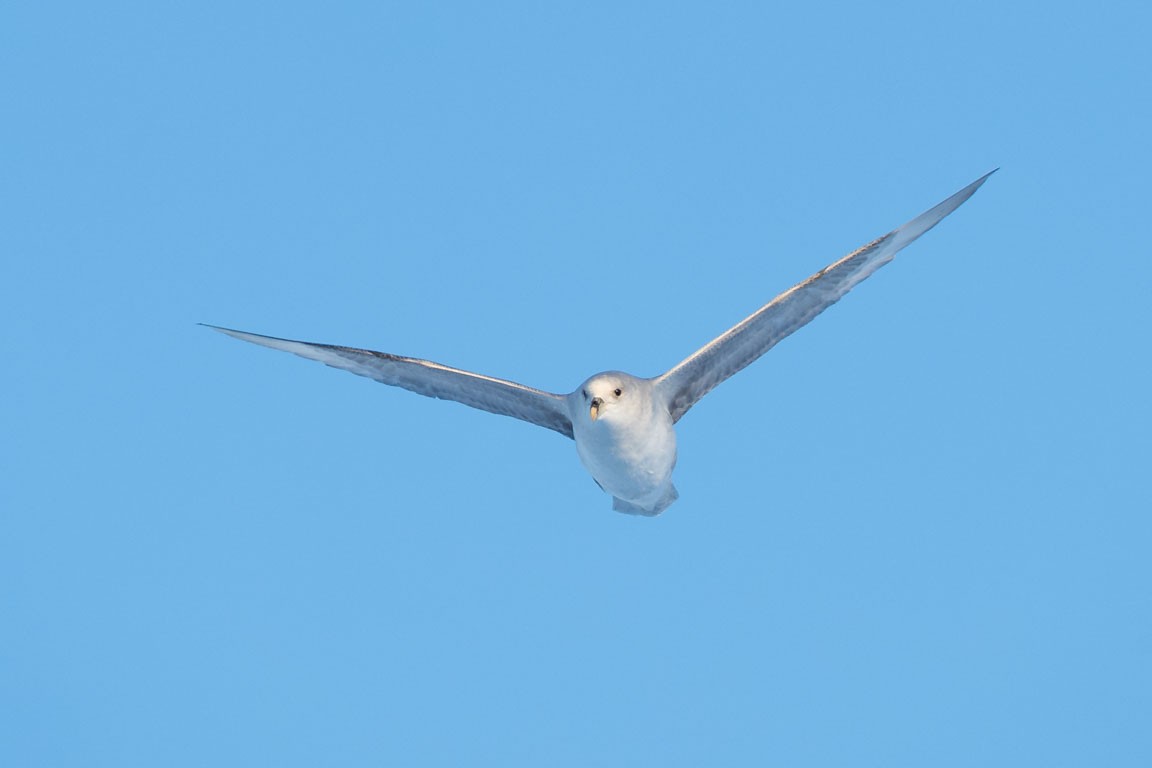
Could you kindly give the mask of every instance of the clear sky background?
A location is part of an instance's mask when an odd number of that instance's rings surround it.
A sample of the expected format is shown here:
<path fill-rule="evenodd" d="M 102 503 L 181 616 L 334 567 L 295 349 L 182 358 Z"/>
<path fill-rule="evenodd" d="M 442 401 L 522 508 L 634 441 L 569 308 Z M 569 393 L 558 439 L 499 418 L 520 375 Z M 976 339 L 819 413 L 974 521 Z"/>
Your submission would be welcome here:
<path fill-rule="evenodd" d="M 0 764 L 7 766 L 395 765 L 664 766 L 1152 765 L 1152 614 L 1148 230 L 1152 70 L 1147 3 L 996 3 L 361 3 L 26 3 L 7 6 L 0 21 L 0 340 Z M 196 322 L 418 356 L 564 393 L 604 368 L 655 376 L 798 280 L 911 218 L 997 165 L 1003 168 L 962 208 L 829 311 L 709 396 L 680 423 L 679 502 L 656 520 L 616 515 L 562 436 L 523 423 L 429 399 L 216 335 Z"/>

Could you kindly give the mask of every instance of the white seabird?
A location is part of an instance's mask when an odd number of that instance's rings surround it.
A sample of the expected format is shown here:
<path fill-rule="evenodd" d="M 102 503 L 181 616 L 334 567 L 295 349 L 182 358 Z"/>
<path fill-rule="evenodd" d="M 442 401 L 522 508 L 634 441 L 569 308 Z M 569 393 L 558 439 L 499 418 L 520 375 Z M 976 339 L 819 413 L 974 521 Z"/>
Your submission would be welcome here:
<path fill-rule="evenodd" d="M 837 261 L 779 296 L 659 377 L 642 379 L 616 370 L 594 375 L 569 395 L 555 394 L 424 360 L 361 349 L 288 340 L 212 326 L 208 327 L 239 339 L 294 354 L 427 396 L 445 399 L 543 426 L 575 440 L 578 456 L 597 484 L 614 498 L 613 509 L 627 514 L 658 515 L 679 497 L 670 479 L 677 457 L 674 424 L 707 393 L 815 317 L 962 204 L 984 183 L 992 171 L 910 222 Z"/>

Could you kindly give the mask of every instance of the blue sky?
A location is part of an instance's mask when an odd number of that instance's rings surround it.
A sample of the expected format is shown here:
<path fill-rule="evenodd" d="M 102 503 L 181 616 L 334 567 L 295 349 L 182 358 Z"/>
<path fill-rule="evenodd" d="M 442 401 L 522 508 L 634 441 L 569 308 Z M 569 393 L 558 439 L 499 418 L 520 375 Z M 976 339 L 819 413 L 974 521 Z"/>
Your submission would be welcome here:
<path fill-rule="evenodd" d="M 371 765 L 943 765 L 1143 766 L 1152 763 L 1152 656 L 1148 236 L 1150 13 L 1142 3 L 633 4 L 108 4 L 29 3 L 6 9 L 0 31 L 4 116 L 0 123 L 0 309 L 5 369 L 0 432 L 0 764 L 18 766 Z M 707 397 L 680 423 L 679 502 L 657 520 L 619 516 L 580 466 L 571 442 L 540 428 L 414 395 L 210 333 L 196 322 L 418 356 L 564 393 L 600 369 L 657 375 L 787 287 L 998 166 L 1003 169 L 967 204 L 840 303 Z"/>

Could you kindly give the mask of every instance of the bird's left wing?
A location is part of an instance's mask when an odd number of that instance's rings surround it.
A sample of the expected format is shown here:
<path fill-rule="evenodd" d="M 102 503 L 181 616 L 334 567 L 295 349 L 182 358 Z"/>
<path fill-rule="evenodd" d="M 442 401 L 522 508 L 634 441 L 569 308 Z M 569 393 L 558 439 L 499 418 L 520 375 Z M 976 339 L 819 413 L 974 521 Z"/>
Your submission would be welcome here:
<path fill-rule="evenodd" d="M 208 327 L 238 339 L 287 352 L 430 397 L 456 401 L 475 408 L 520 419 L 558 432 L 572 439 L 573 432 L 564 397 L 511 382 L 449 367 L 425 360 L 403 357 L 370 350 L 289 340 L 238 331 L 209 325 Z"/>
<path fill-rule="evenodd" d="M 754 361 L 780 341 L 810 321 L 880 267 L 892 260 L 897 252 L 929 230 L 968 199 L 994 171 L 992 171 L 910 222 L 857 250 L 790 289 L 653 381 L 675 422 L 690 408 L 716 386 Z"/>

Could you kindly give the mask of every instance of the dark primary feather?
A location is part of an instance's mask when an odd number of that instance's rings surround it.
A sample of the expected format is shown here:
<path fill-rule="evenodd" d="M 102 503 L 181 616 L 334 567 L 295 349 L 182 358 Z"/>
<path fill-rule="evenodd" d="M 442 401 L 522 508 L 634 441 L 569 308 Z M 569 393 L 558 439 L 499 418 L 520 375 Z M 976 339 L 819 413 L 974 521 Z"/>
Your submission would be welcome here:
<path fill-rule="evenodd" d="M 297 355 L 426 396 L 455 401 L 479 409 L 520 419 L 558 432 L 572 439 L 573 432 L 564 397 L 524 386 L 517 383 L 457 369 L 424 360 L 393 355 L 376 351 L 282 339 L 212 326 L 206 326 L 235 338 Z"/>
<path fill-rule="evenodd" d="M 713 388 L 757 359 L 780 341 L 807 323 L 846 294 L 854 286 L 892 259 L 898 251 L 926 232 L 970 197 L 994 170 L 912 221 L 852 253 L 778 296 L 759 310 L 700 349 L 668 372 L 653 381 L 664 400 L 675 422 Z"/>

